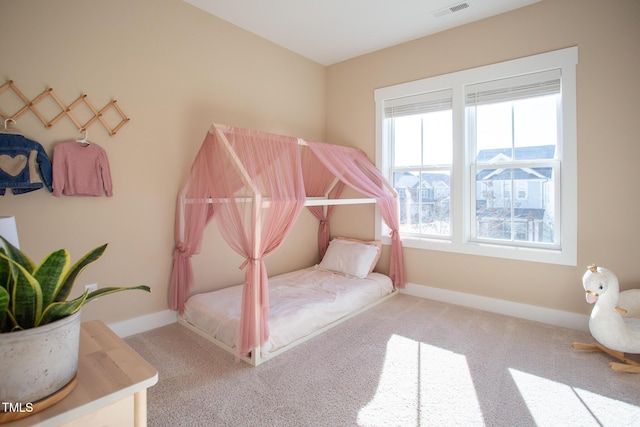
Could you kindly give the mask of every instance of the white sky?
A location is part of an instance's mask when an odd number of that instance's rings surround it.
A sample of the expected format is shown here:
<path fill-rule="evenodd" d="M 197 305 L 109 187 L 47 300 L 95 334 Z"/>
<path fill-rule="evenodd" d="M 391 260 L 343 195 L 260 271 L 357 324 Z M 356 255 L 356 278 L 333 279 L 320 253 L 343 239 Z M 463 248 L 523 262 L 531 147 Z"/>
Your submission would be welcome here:
<path fill-rule="evenodd" d="M 516 133 L 512 136 L 511 102 L 479 106 L 477 114 L 478 120 L 477 138 L 478 150 L 511 147 L 513 136 L 515 147 L 550 145 L 557 145 L 557 95 L 546 96 L 517 101 L 515 109 L 515 125 Z M 421 155 L 421 139 L 422 125 L 424 125 L 425 164 L 434 165 L 452 164 L 452 111 L 448 110 L 417 116 L 407 116 L 395 118 L 396 141 L 400 141 L 394 153 L 396 166 L 419 166 Z"/>

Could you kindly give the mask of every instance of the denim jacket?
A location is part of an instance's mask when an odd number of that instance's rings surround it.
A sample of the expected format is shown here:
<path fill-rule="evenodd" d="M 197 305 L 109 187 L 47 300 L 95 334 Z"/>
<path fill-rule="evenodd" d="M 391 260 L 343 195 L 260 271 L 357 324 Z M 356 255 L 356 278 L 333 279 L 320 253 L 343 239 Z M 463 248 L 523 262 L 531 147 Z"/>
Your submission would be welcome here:
<path fill-rule="evenodd" d="M 20 134 L 0 133 L 0 195 L 5 195 L 6 189 L 11 189 L 14 194 L 23 194 L 46 186 L 51 193 L 52 189 L 52 164 L 43 147 L 38 143 L 28 139 Z"/>

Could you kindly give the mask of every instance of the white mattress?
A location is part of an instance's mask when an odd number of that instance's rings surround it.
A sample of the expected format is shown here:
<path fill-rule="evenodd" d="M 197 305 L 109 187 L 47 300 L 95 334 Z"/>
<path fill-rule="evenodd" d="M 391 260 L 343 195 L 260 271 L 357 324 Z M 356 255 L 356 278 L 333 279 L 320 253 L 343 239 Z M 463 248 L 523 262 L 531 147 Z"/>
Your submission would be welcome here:
<path fill-rule="evenodd" d="M 371 273 L 364 279 L 347 277 L 341 274 L 325 271 L 315 267 L 303 269 L 269 278 L 269 322 L 270 336 L 268 341 L 262 348 L 262 356 L 281 348 L 391 293 L 393 289 L 392 283 L 389 277 L 379 273 Z M 237 330 L 239 326 L 242 292 L 242 284 L 215 291 L 193 295 L 186 302 L 182 318 L 202 331 L 230 347 L 235 348 Z"/>

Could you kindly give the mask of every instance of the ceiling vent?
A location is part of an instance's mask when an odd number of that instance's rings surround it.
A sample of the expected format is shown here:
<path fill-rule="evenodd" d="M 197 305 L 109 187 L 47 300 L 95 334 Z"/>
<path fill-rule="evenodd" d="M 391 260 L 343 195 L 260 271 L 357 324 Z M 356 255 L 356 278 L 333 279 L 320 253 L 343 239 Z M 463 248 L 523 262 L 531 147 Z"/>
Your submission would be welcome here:
<path fill-rule="evenodd" d="M 471 6 L 469 2 L 461 2 L 446 7 L 438 10 L 432 13 L 433 18 L 438 18 L 453 13 L 458 12 L 467 8 Z"/>

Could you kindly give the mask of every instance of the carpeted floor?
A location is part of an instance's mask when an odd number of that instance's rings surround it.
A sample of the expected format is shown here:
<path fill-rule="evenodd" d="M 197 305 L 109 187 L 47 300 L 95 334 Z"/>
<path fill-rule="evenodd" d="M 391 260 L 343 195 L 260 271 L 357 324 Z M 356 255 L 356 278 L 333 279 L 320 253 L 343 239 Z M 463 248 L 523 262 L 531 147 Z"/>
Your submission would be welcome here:
<path fill-rule="evenodd" d="M 129 344 L 159 370 L 159 382 L 148 391 L 149 426 L 519 426 L 640 426 L 640 375 L 612 371 L 608 365 L 612 358 L 602 353 L 573 350 L 571 343 L 575 341 L 589 343 L 593 341 L 587 333 L 427 300 L 402 294 L 257 367 L 235 362 L 234 356 L 176 323 L 127 338 Z"/>

